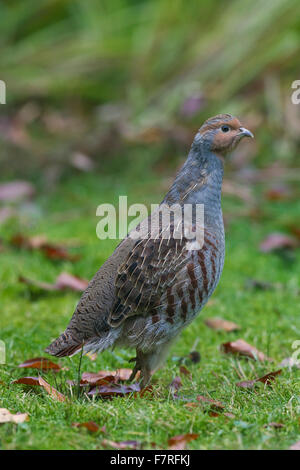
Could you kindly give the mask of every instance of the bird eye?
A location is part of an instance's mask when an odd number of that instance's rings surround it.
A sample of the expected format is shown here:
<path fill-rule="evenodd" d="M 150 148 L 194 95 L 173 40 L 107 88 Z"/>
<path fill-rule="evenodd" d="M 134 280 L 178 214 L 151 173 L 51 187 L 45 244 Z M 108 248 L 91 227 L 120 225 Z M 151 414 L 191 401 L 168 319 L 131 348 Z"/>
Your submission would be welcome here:
<path fill-rule="evenodd" d="M 221 128 L 222 132 L 226 132 L 225 133 L 230 131 L 230 127 L 226 125 L 223 125 Z"/>

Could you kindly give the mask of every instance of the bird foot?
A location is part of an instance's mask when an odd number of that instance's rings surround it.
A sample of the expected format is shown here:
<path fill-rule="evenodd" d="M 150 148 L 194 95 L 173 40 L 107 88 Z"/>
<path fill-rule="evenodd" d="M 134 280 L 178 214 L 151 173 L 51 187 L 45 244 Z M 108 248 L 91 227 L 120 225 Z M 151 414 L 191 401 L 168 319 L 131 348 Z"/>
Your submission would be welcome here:
<path fill-rule="evenodd" d="M 133 370 L 129 379 L 130 381 L 134 380 L 138 372 L 140 372 L 140 376 L 141 380 L 140 384 L 142 389 L 146 387 L 149 383 L 151 379 L 152 374 L 145 359 L 145 356 L 141 353 L 137 353 L 137 357 L 130 359 L 129 363 L 134 361 L 136 362 Z"/>

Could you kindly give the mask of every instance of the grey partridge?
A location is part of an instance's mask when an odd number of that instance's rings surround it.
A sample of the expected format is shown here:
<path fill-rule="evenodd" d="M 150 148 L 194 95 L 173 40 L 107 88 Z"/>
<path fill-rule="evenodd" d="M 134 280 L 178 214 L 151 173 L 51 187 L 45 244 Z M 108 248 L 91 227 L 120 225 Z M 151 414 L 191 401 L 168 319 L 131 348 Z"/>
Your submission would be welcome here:
<path fill-rule="evenodd" d="M 194 208 L 199 205 L 204 205 L 204 234 L 202 244 L 192 237 L 197 228 L 194 210 L 190 221 L 182 229 L 180 237 L 175 236 L 175 219 L 170 218 L 168 237 L 164 235 L 165 230 L 164 223 L 159 216 L 154 223 L 153 213 L 139 225 L 139 233 L 148 236 L 132 237 L 130 232 L 121 242 L 95 275 L 82 296 L 67 328 L 46 350 L 49 354 L 60 357 L 73 355 L 83 348 L 84 352 L 100 352 L 108 348 L 118 346 L 137 349 L 132 379 L 140 370 L 143 388 L 149 383 L 152 374 L 162 363 L 172 342 L 178 335 L 199 313 L 217 286 L 223 268 L 225 252 L 224 226 L 221 205 L 221 190 L 223 175 L 223 157 L 238 144 L 243 137 L 253 137 L 252 133 L 243 127 L 238 119 L 229 114 L 221 114 L 207 120 L 199 130 L 194 139 L 187 159 L 178 174 L 161 204 L 168 207 L 178 205 L 183 209 L 187 203 Z M 152 221 L 155 226 L 155 236 L 149 231 Z"/>

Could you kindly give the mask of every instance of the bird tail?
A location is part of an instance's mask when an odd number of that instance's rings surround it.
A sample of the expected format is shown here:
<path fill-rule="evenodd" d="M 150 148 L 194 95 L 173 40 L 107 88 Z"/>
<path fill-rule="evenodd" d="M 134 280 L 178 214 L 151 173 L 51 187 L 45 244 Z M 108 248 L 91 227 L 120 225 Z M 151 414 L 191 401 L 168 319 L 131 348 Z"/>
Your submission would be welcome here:
<path fill-rule="evenodd" d="M 121 332 L 121 328 L 116 328 L 107 332 L 101 336 L 92 336 L 88 338 L 84 339 L 82 338 L 80 339 L 75 336 L 72 329 L 68 327 L 61 335 L 48 346 L 44 351 L 51 355 L 59 357 L 72 356 L 79 352 L 83 348 L 84 353 L 90 352 L 90 353 L 94 352 L 98 353 L 113 346 L 119 337 Z"/>
<path fill-rule="evenodd" d="M 81 350 L 82 346 L 83 346 L 83 342 L 74 337 L 71 332 L 67 330 L 63 333 L 46 348 L 44 351 L 53 356 L 61 357 L 68 356 L 72 356 Z"/>

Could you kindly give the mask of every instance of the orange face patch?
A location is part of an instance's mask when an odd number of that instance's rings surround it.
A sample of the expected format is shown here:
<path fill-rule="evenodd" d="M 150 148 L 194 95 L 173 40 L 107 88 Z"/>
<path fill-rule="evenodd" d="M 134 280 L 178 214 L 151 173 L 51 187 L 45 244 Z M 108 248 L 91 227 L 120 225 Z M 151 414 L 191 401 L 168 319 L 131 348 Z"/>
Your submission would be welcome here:
<path fill-rule="evenodd" d="M 199 133 L 204 136 L 212 131 L 216 131 L 211 144 L 211 150 L 220 153 L 225 153 L 233 148 L 239 140 L 238 134 L 240 129 L 242 125 L 238 119 L 230 115 L 219 115 L 206 121 L 200 129 Z M 224 126 L 226 126 L 227 131 L 223 133 L 222 128 Z"/>

